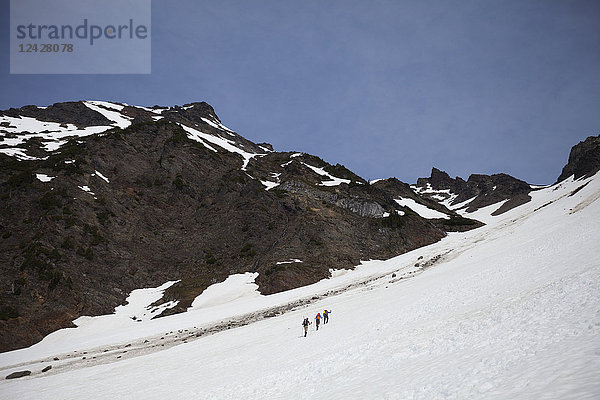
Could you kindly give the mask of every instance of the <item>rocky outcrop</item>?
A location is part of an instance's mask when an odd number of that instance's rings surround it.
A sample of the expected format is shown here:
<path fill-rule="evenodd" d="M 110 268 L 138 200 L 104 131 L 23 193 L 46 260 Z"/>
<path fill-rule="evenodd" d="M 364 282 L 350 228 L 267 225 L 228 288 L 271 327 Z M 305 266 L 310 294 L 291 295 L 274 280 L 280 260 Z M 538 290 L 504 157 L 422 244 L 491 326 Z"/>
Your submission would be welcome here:
<path fill-rule="evenodd" d="M 20 371 L 14 372 L 8 375 L 5 379 L 15 379 L 20 378 L 31 375 L 31 371 L 26 370 L 24 371 Z"/>
<path fill-rule="evenodd" d="M 417 187 L 427 187 L 427 184 L 431 185 L 431 187 L 440 190 L 450 190 L 455 193 L 461 193 L 468 189 L 467 184 L 462 178 L 458 177 L 454 179 L 449 176 L 446 172 L 433 167 L 429 178 L 418 178 L 417 183 Z"/>
<path fill-rule="evenodd" d="M 85 126 L 100 125 L 110 125 L 110 121 L 101 114 L 87 107 L 81 102 L 65 102 L 52 105 L 45 108 L 39 108 L 33 105 L 25 106 L 18 109 L 13 108 L 0 112 L 1 115 L 17 118 L 22 117 L 29 117 L 44 121 L 54 122 L 64 124 L 73 124 L 81 127 Z"/>
<path fill-rule="evenodd" d="M 387 193 L 391 194 L 394 199 L 410 199 L 423 206 L 447 215 L 447 218 L 430 219 L 429 221 L 436 226 L 446 232 L 457 232 L 470 230 L 482 226 L 481 222 L 466 218 L 451 210 L 439 203 L 438 199 L 428 197 L 427 194 L 418 194 L 407 184 L 402 182 L 395 178 L 388 178 L 390 179 L 379 180 L 371 186 L 384 190 Z M 434 176 L 434 184 L 450 188 L 453 184 L 453 180 L 444 172 L 435 169 L 431 176 Z M 403 207 L 401 212 L 407 212 L 407 208 Z M 426 182 L 425 187 L 431 187 Z"/>
<path fill-rule="evenodd" d="M 379 203 L 366 196 L 360 196 L 356 194 L 348 196 L 346 192 L 338 189 L 340 188 L 327 190 L 323 188 L 319 189 L 313 186 L 300 181 L 290 180 L 282 184 L 280 190 L 284 190 L 285 192 L 307 197 L 319 201 L 328 203 L 350 211 L 362 217 L 375 218 L 382 218 L 385 210 Z"/>
<path fill-rule="evenodd" d="M 471 212 L 483 207 L 485 207 L 505 200 L 509 200 L 504 205 L 511 204 L 501 210 L 497 210 L 492 214 L 497 215 L 507 211 L 517 206 L 525 203 L 531 200 L 529 193 L 531 189 L 530 185 L 525 182 L 506 174 L 482 175 L 471 175 L 467 181 L 467 185 L 476 196 L 474 200 L 469 203 L 466 211 Z"/>
<path fill-rule="evenodd" d="M 560 182 L 572 176 L 576 179 L 586 176 L 591 176 L 600 170 L 600 135 L 598 136 L 589 136 L 586 140 L 579 143 L 572 148 L 569 157 L 568 162 L 563 169 L 561 174 L 558 178 L 557 182 Z"/>
<path fill-rule="evenodd" d="M 495 174 L 491 175 L 473 174 L 466 181 L 459 177 L 452 179 L 443 171 L 433 168 L 430 178 L 418 178 L 416 189 L 422 196 L 434 200 L 448 200 L 452 205 L 462 203 L 471 200 L 464 207 L 468 213 L 481 208 L 507 200 L 493 215 L 498 215 L 531 200 L 529 194 L 532 190 L 529 184 L 506 174 Z"/>

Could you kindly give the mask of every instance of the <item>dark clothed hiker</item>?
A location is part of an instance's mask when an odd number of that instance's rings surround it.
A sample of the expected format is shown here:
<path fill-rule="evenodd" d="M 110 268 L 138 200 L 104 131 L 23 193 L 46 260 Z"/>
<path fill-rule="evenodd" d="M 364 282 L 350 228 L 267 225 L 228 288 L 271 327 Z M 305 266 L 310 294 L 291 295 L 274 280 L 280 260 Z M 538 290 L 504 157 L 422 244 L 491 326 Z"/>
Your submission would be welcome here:
<path fill-rule="evenodd" d="M 302 324 L 302 325 L 304 329 L 304 337 L 306 337 L 307 336 L 308 328 L 310 324 L 309 319 L 307 318 L 305 318 Z"/>

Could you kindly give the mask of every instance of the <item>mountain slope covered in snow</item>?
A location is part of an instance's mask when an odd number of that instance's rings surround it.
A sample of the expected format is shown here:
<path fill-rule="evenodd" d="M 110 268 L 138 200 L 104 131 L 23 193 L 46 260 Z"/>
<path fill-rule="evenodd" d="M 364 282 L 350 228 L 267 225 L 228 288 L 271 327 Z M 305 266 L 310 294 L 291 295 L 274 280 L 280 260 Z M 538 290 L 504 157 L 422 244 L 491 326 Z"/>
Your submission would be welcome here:
<path fill-rule="evenodd" d="M 2 200 L 0 255 L 2 280 L 11 284 L 1 294 L 0 335 L 5 351 L 44 339 L 28 348 L 0 353 L 0 375 L 25 377 L 0 381 L 0 397 L 38 399 L 269 398 L 327 398 L 594 399 L 600 395 L 600 278 L 600 229 L 600 189 L 598 137 L 592 137 L 574 147 L 557 184 L 538 188 L 506 175 L 472 175 L 466 182 L 437 170 L 412 187 L 393 178 L 369 183 L 345 168 L 304 153 L 279 153 L 266 144 L 253 144 L 224 126 L 207 103 L 194 103 L 179 107 L 138 107 L 116 103 L 89 101 L 7 110 L 0 117 L 0 196 Z M 333 311 L 329 323 L 303 337 L 300 321 L 326 309 Z"/>
<path fill-rule="evenodd" d="M 598 220 L 600 216 L 600 175 L 575 180 L 572 176 L 553 186 L 531 192 L 530 202 L 496 216 L 492 206 L 474 212 L 488 225 L 466 232 L 450 234 L 441 241 L 384 261 L 365 262 L 352 271 L 339 272 L 315 284 L 265 297 L 256 293 L 255 275 L 235 276 L 210 288 L 187 313 L 137 322 L 128 317 L 140 313 L 139 301 L 132 301 L 128 310 L 118 310 L 114 315 L 78 321 L 81 327 L 59 331 L 32 347 L 0 355 L 2 374 L 29 369 L 31 376 L 0 383 L 0 392 L 11 398 L 46 399 L 198 398 L 303 399 L 319 397 L 339 399 L 353 398 L 423 399 L 446 398 L 473 399 L 592 399 L 600 396 L 600 313 L 600 261 Z M 330 322 L 303 338 L 300 323 L 304 316 L 311 318 L 322 309 L 332 309 Z M 40 372 L 48 364 L 52 370 Z"/>

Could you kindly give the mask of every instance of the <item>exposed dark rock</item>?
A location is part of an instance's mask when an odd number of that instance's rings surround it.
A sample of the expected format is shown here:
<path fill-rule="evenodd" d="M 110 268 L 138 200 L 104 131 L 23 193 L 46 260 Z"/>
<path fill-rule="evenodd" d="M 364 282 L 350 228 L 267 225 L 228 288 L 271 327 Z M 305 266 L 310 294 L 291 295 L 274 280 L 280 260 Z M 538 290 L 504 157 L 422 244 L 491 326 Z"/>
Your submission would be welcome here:
<path fill-rule="evenodd" d="M 457 195 L 450 204 L 457 204 L 471 200 L 465 207 L 467 212 L 472 212 L 478 209 L 507 200 L 493 215 L 497 215 L 531 200 L 529 193 L 532 189 L 529 184 L 506 174 L 496 174 L 490 175 L 474 174 L 466 181 L 459 177 L 452 179 L 443 171 L 433 168 L 430 178 L 419 178 L 417 182 L 417 188 L 421 189 L 421 197 L 440 200 L 440 196 L 449 199 L 451 195 Z M 451 193 L 426 193 L 427 187 L 438 191 L 449 190 Z"/>
<path fill-rule="evenodd" d="M 15 379 L 20 378 L 31 375 L 31 371 L 25 370 L 27 371 L 22 371 L 14 372 L 8 375 L 5 379 Z"/>
<path fill-rule="evenodd" d="M 568 162 L 563 169 L 561 174 L 558 178 L 557 182 L 560 182 L 573 175 L 575 179 L 576 179 L 586 176 L 591 176 L 600 170 L 600 135 L 598 136 L 589 136 L 586 140 L 579 143 L 572 148 L 569 157 Z"/>
<path fill-rule="evenodd" d="M 445 232 L 457 232 L 470 230 L 482 226 L 481 222 L 462 217 L 454 211 L 450 210 L 432 198 L 425 195 L 417 195 L 408 184 L 402 182 L 394 178 L 377 181 L 371 186 L 382 189 L 396 198 L 411 199 L 420 204 L 430 209 L 446 214 L 449 218 L 441 218 L 428 220 L 433 224 Z M 434 182 L 443 186 L 447 186 L 453 180 L 448 177 L 446 173 L 436 170 L 432 174 L 434 177 Z M 403 207 L 403 211 L 406 212 L 407 208 Z"/>
<path fill-rule="evenodd" d="M 525 182 L 512 177 L 506 174 L 482 175 L 474 174 L 469 177 L 467 184 L 477 196 L 474 200 L 470 202 L 466 211 L 471 212 L 483 207 L 494 204 L 504 200 L 510 200 L 504 204 L 505 208 L 502 212 L 508 211 L 508 210 L 531 200 L 528 194 L 531 190 L 530 185 Z M 499 209 L 495 211 L 500 215 Z M 509 202 L 511 205 L 507 206 Z"/>
<path fill-rule="evenodd" d="M 574 190 L 569 194 L 569 197 L 571 197 L 578 193 L 581 190 L 589 184 L 589 181 L 584 184 L 580 186 Z"/>
<path fill-rule="evenodd" d="M 34 118 L 45 121 L 69 124 L 73 124 L 79 126 L 104 125 L 110 125 L 111 121 L 98 112 L 91 109 L 86 106 L 81 102 L 66 102 L 64 103 L 57 103 L 46 108 L 39 108 L 33 105 L 24 106 L 18 109 L 13 108 L 4 111 L 0 111 L 0 115 L 15 117 L 24 116 Z"/>
<path fill-rule="evenodd" d="M 257 145 L 261 147 L 265 148 L 271 151 L 275 151 L 274 150 L 273 146 L 269 143 L 258 143 Z"/>
<path fill-rule="evenodd" d="M 48 367 L 43 368 L 41 372 L 44 373 L 50 370 L 51 368 L 52 370 L 52 366 L 50 365 L 46 366 Z"/>
<path fill-rule="evenodd" d="M 419 178 L 417 181 L 417 186 L 426 187 L 428 183 L 434 188 L 440 190 L 444 190 L 449 189 L 456 193 L 462 192 L 466 188 L 467 184 L 462 178 L 458 177 L 453 179 L 444 171 L 442 171 L 434 167 L 432 170 L 430 178 Z"/>
<path fill-rule="evenodd" d="M 381 189 L 393 195 L 394 198 L 411 199 L 420 204 L 431 209 L 450 215 L 454 215 L 455 213 L 439 203 L 439 202 L 426 196 L 420 196 L 415 193 L 408 184 L 402 182 L 395 178 L 391 178 L 389 179 L 381 180 L 372 185 L 373 186 Z"/>

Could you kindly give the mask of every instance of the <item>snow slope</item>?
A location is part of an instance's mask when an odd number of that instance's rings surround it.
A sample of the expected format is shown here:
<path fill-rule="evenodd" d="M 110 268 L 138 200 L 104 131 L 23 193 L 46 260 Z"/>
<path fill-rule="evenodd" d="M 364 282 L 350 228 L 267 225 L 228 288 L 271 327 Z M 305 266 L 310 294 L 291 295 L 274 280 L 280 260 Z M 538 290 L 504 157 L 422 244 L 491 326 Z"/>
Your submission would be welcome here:
<path fill-rule="evenodd" d="M 291 399 L 327 398 L 334 399 L 600 399 L 600 227 L 600 175 L 585 180 L 569 181 L 532 193 L 533 201 L 492 218 L 493 208 L 477 211 L 489 224 L 471 232 L 451 234 L 442 241 L 386 261 L 366 261 L 354 271 L 337 271 L 334 278 L 303 288 L 270 296 L 258 296 L 250 274 L 233 277 L 213 288 L 187 313 L 139 323 L 131 320 L 117 328 L 99 320 L 96 329 L 77 328 L 58 331 L 31 348 L 0 354 L 0 370 L 4 375 L 26 369 L 34 372 L 27 378 L 0 381 L 0 397 L 15 399 Z M 304 316 L 312 317 L 325 308 L 332 310 L 330 323 L 302 338 L 301 322 Z M 42 374 L 40 370 L 50 364 L 54 369 Z"/>
<path fill-rule="evenodd" d="M 132 117 L 127 117 L 123 115 L 119 112 L 125 107 L 119 104 L 100 101 L 86 101 L 82 103 L 87 107 L 93 110 L 98 112 L 111 121 L 117 126 L 122 129 L 124 129 L 131 125 Z"/>
<path fill-rule="evenodd" d="M 422 217 L 428 219 L 434 219 L 438 218 L 445 219 L 450 219 L 449 215 L 443 213 L 416 202 L 415 200 L 408 198 L 400 198 L 395 200 L 399 205 L 404 207 L 408 207 Z"/>
<path fill-rule="evenodd" d="M 301 163 L 310 169 L 317 174 L 324 177 L 330 180 L 320 182 L 320 186 L 337 186 L 343 183 L 349 184 L 351 181 L 348 179 L 339 178 L 334 176 L 330 174 L 322 168 L 313 166 L 306 163 Z M 291 156 L 294 157 L 296 154 Z"/>
<path fill-rule="evenodd" d="M 83 128 L 79 128 L 72 124 L 63 125 L 53 122 L 42 121 L 29 117 L 21 117 L 17 118 L 4 116 L 0 116 L 0 124 L 8 124 L 0 129 L 5 131 L 10 135 L 0 135 L 0 153 L 16 157 L 19 159 L 36 159 L 36 157 L 28 156 L 25 151 L 21 146 L 28 140 L 32 138 L 41 138 L 43 142 L 46 151 L 54 151 L 66 143 L 68 138 L 89 136 L 103 132 L 112 128 L 112 126 L 91 126 Z"/>
<path fill-rule="evenodd" d="M 266 155 L 264 154 L 250 153 L 236 146 L 234 141 L 229 140 L 216 136 L 204 133 L 196 129 L 180 124 L 180 125 L 185 131 L 190 139 L 197 141 L 211 150 L 217 152 L 216 149 L 207 143 L 208 142 L 233 153 L 241 155 L 244 161 L 241 170 L 245 171 L 249 161 L 254 157 Z"/>

